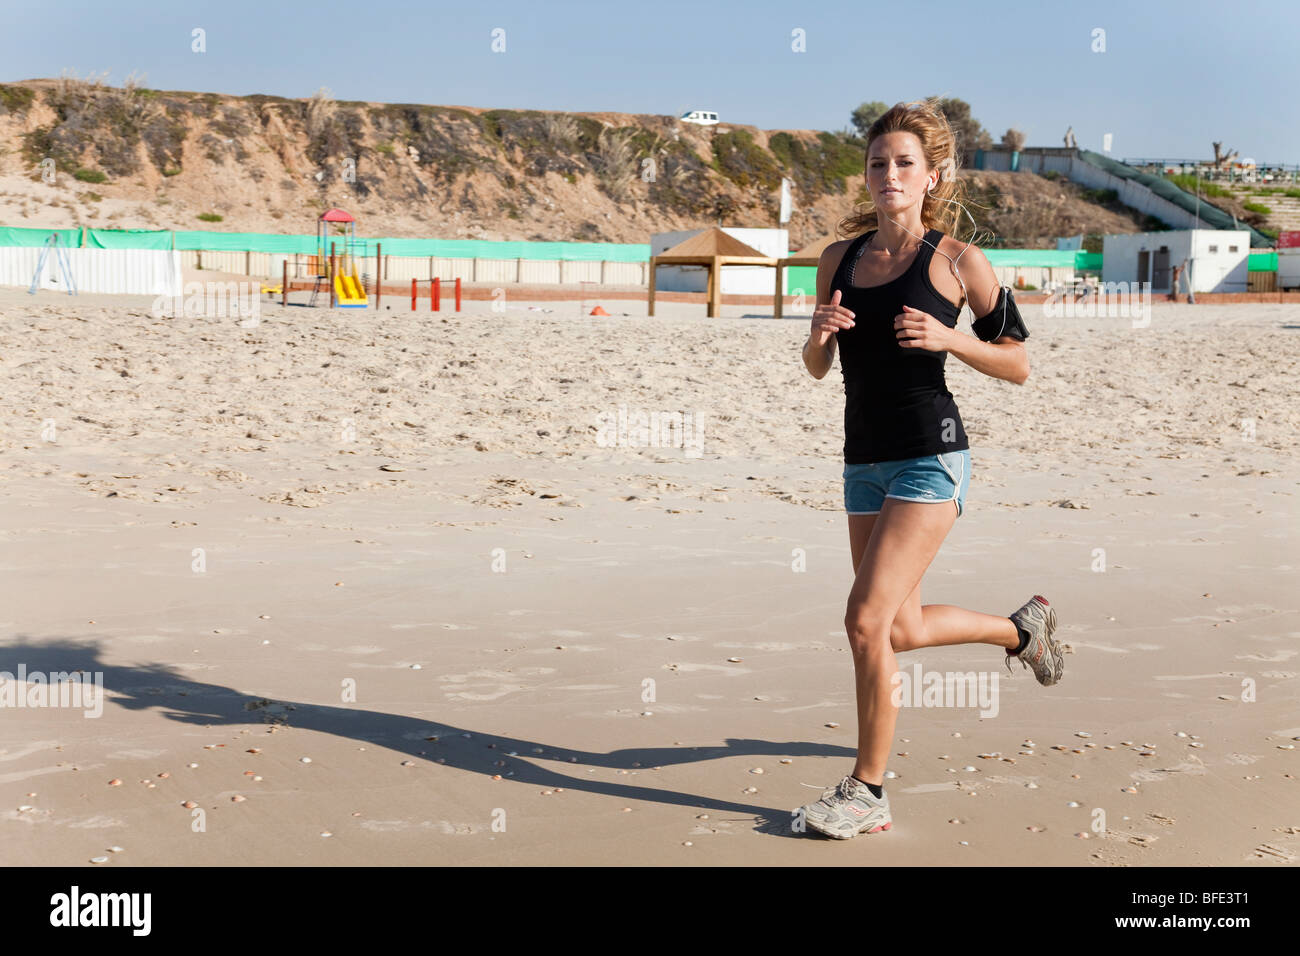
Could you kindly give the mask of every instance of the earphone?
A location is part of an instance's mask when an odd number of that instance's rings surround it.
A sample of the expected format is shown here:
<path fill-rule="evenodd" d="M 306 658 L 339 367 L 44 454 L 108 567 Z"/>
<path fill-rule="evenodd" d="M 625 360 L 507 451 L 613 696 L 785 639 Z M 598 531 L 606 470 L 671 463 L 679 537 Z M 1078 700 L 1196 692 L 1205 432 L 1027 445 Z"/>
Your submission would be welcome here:
<path fill-rule="evenodd" d="M 923 236 L 919 237 L 916 236 L 896 221 L 883 213 L 878 214 L 883 215 L 901 229 L 924 243 L 932 246 L 936 252 L 948 258 L 953 267 L 954 273 L 958 279 L 963 291 L 963 295 L 968 305 L 970 301 L 969 296 L 957 266 L 957 262 L 961 257 L 970 247 L 972 243 L 968 242 L 955 260 L 940 250 L 933 244 L 928 242 Z M 974 231 L 978 229 L 975 221 L 964 204 L 951 199 L 940 199 L 940 201 L 957 204 L 972 222 L 973 236 L 974 238 Z M 987 341 L 994 341 L 1001 336 L 1006 327 L 1006 300 L 1003 296 L 1003 308 L 1002 325 L 998 334 Z M 936 183 L 932 182 L 927 188 L 927 194 L 932 193 Z M 1008 295 L 1010 292 L 1010 287 L 1000 285 L 1000 289 L 1005 289 Z M 971 310 L 973 317 L 973 307 Z"/>

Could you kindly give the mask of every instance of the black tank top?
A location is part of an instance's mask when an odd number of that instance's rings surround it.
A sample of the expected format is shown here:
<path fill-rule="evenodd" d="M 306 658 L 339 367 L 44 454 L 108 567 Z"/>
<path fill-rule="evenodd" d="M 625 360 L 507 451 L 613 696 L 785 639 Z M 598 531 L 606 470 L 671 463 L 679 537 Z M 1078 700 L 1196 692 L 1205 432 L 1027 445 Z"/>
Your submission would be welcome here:
<path fill-rule="evenodd" d="M 857 257 L 876 229 L 851 241 L 831 282 L 831 292 L 841 290 L 841 305 L 854 312 L 854 327 L 836 332 L 845 392 L 845 464 L 865 464 L 906 459 L 970 448 L 954 398 L 945 385 L 944 369 L 947 353 L 899 346 L 893 323 L 905 304 L 930 314 L 951 329 L 956 326 L 959 309 L 937 292 L 929 277 L 930 262 L 943 233 L 930 229 L 908 269 L 899 277 L 880 285 L 860 289 L 851 284 Z"/>

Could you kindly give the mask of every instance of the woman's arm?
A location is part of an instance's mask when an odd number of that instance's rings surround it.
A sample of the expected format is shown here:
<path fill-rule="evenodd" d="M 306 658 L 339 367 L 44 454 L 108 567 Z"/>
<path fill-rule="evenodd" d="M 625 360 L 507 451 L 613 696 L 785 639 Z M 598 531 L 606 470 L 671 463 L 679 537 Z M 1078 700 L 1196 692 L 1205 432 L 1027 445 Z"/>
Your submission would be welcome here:
<path fill-rule="evenodd" d="M 805 365 L 809 372 L 814 378 L 821 379 L 826 375 L 832 366 L 835 352 L 837 348 L 837 341 L 833 334 L 823 346 L 816 344 L 817 335 L 813 334 L 805 341 L 802 352 L 802 357 Z"/>
<path fill-rule="evenodd" d="M 981 373 L 1017 384 L 1022 384 L 1027 380 L 1030 370 L 1027 353 L 1022 343 L 1011 335 L 1003 335 L 991 342 L 982 341 L 972 335 L 956 335 L 947 349 L 949 353 Z M 964 256 L 958 257 L 958 268 L 968 294 L 970 307 L 977 318 L 982 318 L 992 311 L 997 301 L 1001 287 L 991 265 L 982 251 L 972 246 Z"/>
<path fill-rule="evenodd" d="M 810 374 L 817 379 L 823 378 L 831 368 L 837 347 L 835 332 L 836 327 L 852 327 L 853 313 L 839 305 L 839 295 L 832 297 L 829 293 L 829 288 L 839 261 L 830 250 L 840 243 L 833 243 L 822 252 L 817 269 L 816 305 L 810 334 L 803 347 L 802 354 L 804 363 Z"/>

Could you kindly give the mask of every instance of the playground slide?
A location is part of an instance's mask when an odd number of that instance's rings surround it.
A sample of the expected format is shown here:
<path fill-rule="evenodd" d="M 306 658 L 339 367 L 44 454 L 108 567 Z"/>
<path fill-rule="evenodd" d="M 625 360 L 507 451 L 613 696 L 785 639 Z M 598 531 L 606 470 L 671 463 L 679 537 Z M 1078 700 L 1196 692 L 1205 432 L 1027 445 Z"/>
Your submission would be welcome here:
<path fill-rule="evenodd" d="M 340 274 L 335 276 L 335 292 L 339 307 L 346 308 L 365 308 L 368 304 L 368 298 L 363 288 L 355 269 L 352 274 Z"/>

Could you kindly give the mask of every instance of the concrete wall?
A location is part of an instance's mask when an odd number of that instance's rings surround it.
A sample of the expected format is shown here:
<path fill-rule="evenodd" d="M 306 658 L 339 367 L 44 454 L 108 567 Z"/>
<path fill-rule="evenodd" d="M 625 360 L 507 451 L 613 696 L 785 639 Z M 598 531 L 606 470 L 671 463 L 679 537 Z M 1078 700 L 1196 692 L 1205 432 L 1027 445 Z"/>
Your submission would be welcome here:
<path fill-rule="evenodd" d="M 1074 160 L 1075 149 L 1069 148 L 1028 147 L 1020 152 L 1017 171 L 1041 174 L 1046 171 L 1054 170 L 1064 173 L 1068 172 Z M 996 171 L 1011 171 L 1011 154 L 1008 149 L 983 150 L 982 169 Z"/>
<path fill-rule="evenodd" d="M 1300 288 L 1300 248 L 1283 248 L 1278 250 L 1278 256 L 1277 285 L 1283 289 Z"/>
<path fill-rule="evenodd" d="M 1093 189 L 1115 190 L 1121 202 L 1140 211 L 1154 216 L 1173 227 L 1197 228 L 1198 220 L 1194 211 L 1189 211 L 1153 193 L 1144 184 L 1115 176 L 1077 158 L 1072 149 L 1058 148 L 1028 148 L 1020 152 L 1018 171 L 1040 174 L 1047 171 L 1057 171 L 1075 183 Z M 994 150 L 983 153 L 983 169 L 1010 171 L 1010 151 Z"/>
<path fill-rule="evenodd" d="M 725 266 L 722 271 L 721 293 L 726 294 L 775 294 L 776 268 L 761 266 Z M 766 255 L 776 258 L 783 258 L 789 255 L 789 235 L 787 229 L 760 229 L 721 227 L 721 231 Z M 707 292 L 707 266 L 661 266 L 656 273 L 656 289 L 662 291 Z M 706 230 L 689 230 L 654 234 L 651 238 L 651 255 L 659 255 L 681 242 Z"/>
<path fill-rule="evenodd" d="M 1103 282 L 1152 282 L 1151 292 L 1170 292 L 1173 267 L 1189 259 L 1193 292 L 1245 293 L 1248 286 L 1248 261 L 1250 250 L 1250 232 L 1242 231 L 1197 229 L 1133 234 L 1110 234 L 1103 237 Z M 1168 276 L 1157 275 L 1157 255 L 1162 247 L 1168 250 Z M 1147 274 L 1138 275 L 1139 252 L 1149 251 Z M 1187 286 L 1180 279 L 1180 290 Z"/>

